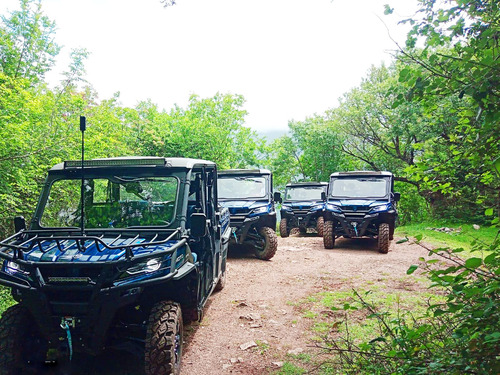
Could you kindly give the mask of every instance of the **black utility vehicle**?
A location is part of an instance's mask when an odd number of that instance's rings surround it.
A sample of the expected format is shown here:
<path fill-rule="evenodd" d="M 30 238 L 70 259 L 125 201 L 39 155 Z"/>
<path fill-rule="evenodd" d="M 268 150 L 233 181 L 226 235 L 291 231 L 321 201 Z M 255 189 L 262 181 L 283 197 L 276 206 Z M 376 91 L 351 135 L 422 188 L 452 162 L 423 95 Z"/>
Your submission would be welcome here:
<path fill-rule="evenodd" d="M 378 238 L 378 248 L 380 253 L 387 253 L 389 249 L 389 241 L 392 240 L 397 216 L 396 203 L 400 198 L 400 194 L 393 191 L 393 174 L 389 172 L 357 171 L 359 172 L 338 172 L 331 174 L 324 212 L 324 228 L 323 239 L 325 248 L 330 249 L 334 247 L 335 238 L 342 236 L 348 238 L 360 237 L 365 236 Z"/>
<path fill-rule="evenodd" d="M 285 194 L 280 212 L 281 217 L 280 222 L 280 233 L 281 237 L 288 237 L 292 229 L 298 228 L 301 233 L 306 233 L 308 228 L 314 228 L 319 236 L 323 236 L 323 209 L 324 203 L 322 199 L 322 193 L 327 191 L 328 182 L 303 182 L 299 183 L 293 183 L 286 186 Z"/>
<path fill-rule="evenodd" d="M 257 258 L 267 260 L 272 258 L 277 250 L 277 237 L 275 232 L 276 224 L 276 214 L 274 202 L 281 199 L 279 191 L 273 195 L 272 184 L 272 175 L 270 171 L 265 169 L 235 169 L 219 171 L 219 200 L 221 204 L 229 209 L 233 233 L 232 243 L 247 244 L 253 246 Z"/>
<path fill-rule="evenodd" d="M 0 242 L 0 284 L 11 287 L 13 297 L 18 303 L 7 310 L 0 321 L 0 366 L 2 374 L 26 373 L 40 362 L 71 357 L 74 351 L 94 355 L 106 348 L 126 350 L 143 358 L 146 374 L 179 374 L 182 351 L 183 321 L 201 319 L 203 308 L 212 292 L 224 286 L 227 253 L 230 231 L 228 210 L 217 206 L 217 166 L 210 161 L 176 158 L 139 158 L 92 159 L 84 162 L 69 161 L 56 165 L 49 172 L 33 219 L 27 230 L 23 217 L 15 220 L 16 234 Z"/>

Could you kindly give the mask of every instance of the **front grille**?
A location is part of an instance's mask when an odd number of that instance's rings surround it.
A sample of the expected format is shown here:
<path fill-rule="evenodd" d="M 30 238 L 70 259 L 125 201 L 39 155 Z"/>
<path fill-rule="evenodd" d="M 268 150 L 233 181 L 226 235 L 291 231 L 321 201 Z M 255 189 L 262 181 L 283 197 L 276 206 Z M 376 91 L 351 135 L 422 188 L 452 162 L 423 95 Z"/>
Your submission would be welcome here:
<path fill-rule="evenodd" d="M 308 210 L 293 210 L 293 213 L 296 215 L 306 215 L 308 212 Z"/>
<path fill-rule="evenodd" d="M 231 216 L 230 221 L 230 225 L 233 227 L 237 226 L 241 226 L 243 223 L 246 217 L 242 216 Z"/>
<path fill-rule="evenodd" d="M 52 290 L 44 292 L 46 295 L 49 302 L 58 304 L 69 303 L 88 303 L 92 295 L 92 291 L 88 290 L 83 291 L 77 290 L 69 290 L 71 291 L 63 290 Z"/>
<path fill-rule="evenodd" d="M 88 308 L 92 293 L 91 291 L 83 291 L 73 290 L 69 291 L 63 290 L 53 290 L 45 292 L 52 313 L 56 315 L 84 315 L 88 313 Z"/>
<path fill-rule="evenodd" d="M 364 218 L 366 214 L 370 211 L 370 208 L 365 206 L 345 206 L 341 208 L 346 218 L 356 220 L 360 220 Z"/>
<path fill-rule="evenodd" d="M 235 208 L 229 208 L 230 214 L 233 215 L 243 215 L 248 214 L 250 210 L 248 208 L 242 207 L 237 207 Z"/>

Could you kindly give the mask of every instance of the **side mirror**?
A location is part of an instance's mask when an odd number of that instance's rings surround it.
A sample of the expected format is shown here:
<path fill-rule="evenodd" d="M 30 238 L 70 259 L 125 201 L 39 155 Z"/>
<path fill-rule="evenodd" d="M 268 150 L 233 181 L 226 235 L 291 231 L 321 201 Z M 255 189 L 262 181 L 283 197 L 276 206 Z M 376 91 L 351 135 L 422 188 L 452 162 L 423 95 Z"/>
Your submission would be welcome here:
<path fill-rule="evenodd" d="M 193 213 L 190 217 L 191 225 L 190 223 L 191 233 L 194 237 L 204 237 L 207 233 L 207 218 L 205 214 L 203 213 Z"/>
<path fill-rule="evenodd" d="M 26 229 L 26 224 L 25 219 L 23 216 L 19 216 L 14 218 L 14 225 L 15 233 L 17 233 L 21 231 Z"/>
<path fill-rule="evenodd" d="M 321 192 L 321 199 L 322 201 L 326 201 L 327 197 L 326 199 L 326 194 L 323 190 L 323 192 Z"/>
<path fill-rule="evenodd" d="M 277 202 L 281 203 L 282 201 L 281 195 L 280 192 L 274 192 L 274 197 L 273 197 L 275 202 Z"/>
<path fill-rule="evenodd" d="M 395 192 L 393 193 L 394 201 L 398 202 L 400 200 L 401 194 L 399 192 Z"/>

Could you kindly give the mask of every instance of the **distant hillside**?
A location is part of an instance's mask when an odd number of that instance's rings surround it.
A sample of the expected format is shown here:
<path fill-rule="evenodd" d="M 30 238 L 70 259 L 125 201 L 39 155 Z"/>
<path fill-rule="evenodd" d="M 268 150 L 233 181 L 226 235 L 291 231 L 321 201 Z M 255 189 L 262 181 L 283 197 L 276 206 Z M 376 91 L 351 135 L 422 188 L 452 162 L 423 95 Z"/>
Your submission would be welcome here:
<path fill-rule="evenodd" d="M 276 139 L 288 133 L 288 129 L 280 129 L 276 130 L 272 130 L 266 131 L 257 130 L 257 134 L 262 137 L 266 138 L 268 142 L 271 142 Z"/>

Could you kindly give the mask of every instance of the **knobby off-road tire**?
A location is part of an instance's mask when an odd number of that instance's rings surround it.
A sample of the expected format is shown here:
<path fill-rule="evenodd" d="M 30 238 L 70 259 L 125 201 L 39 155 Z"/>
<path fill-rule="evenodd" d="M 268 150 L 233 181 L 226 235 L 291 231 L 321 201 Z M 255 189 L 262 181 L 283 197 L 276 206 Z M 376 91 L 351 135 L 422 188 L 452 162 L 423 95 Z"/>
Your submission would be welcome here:
<path fill-rule="evenodd" d="M 226 282 L 226 259 L 224 259 L 221 266 L 222 270 L 222 273 L 214 289 L 215 292 L 220 291 L 225 288 Z"/>
<path fill-rule="evenodd" d="M 387 254 L 389 250 L 390 236 L 390 231 L 389 224 L 385 223 L 381 223 L 379 226 L 378 233 L 378 250 L 380 253 Z"/>
<path fill-rule="evenodd" d="M 151 311 L 148 322 L 145 345 L 145 371 L 146 375 L 167 375 L 171 374 L 176 375 L 180 374 L 183 337 L 183 324 L 181 308 L 179 304 L 171 301 L 163 301 L 154 305 Z"/>
<path fill-rule="evenodd" d="M 14 305 L 7 309 L 0 320 L 0 375 L 37 374 L 41 372 L 47 351 L 47 341 L 41 338 L 35 321 L 28 309 L 19 305 Z"/>
<path fill-rule="evenodd" d="M 328 221 L 324 221 L 323 230 L 323 236 L 324 248 L 327 249 L 333 249 L 334 247 L 335 242 L 334 223 L 333 221 L 327 220 Z"/>
<path fill-rule="evenodd" d="M 395 229 L 394 225 L 390 225 L 389 238 L 389 240 L 393 240 L 394 238 L 394 233 Z"/>
<path fill-rule="evenodd" d="M 317 218 L 317 223 L 316 227 L 318 236 L 323 237 L 324 231 L 324 218 L 321 216 Z"/>
<path fill-rule="evenodd" d="M 290 233 L 289 233 L 287 225 L 287 221 L 286 218 L 282 218 L 279 225 L 280 235 L 283 239 L 284 238 L 288 237 Z"/>
<path fill-rule="evenodd" d="M 263 240 L 263 247 L 255 247 L 255 254 L 257 258 L 264 260 L 268 260 L 272 258 L 275 254 L 277 250 L 278 243 L 277 236 L 275 231 L 268 227 L 263 227 L 259 229 L 259 234 Z"/>

